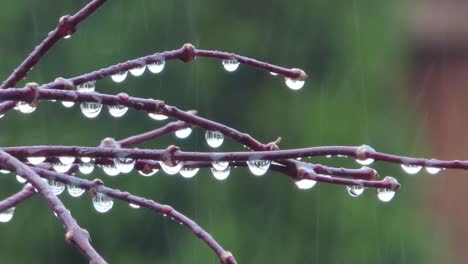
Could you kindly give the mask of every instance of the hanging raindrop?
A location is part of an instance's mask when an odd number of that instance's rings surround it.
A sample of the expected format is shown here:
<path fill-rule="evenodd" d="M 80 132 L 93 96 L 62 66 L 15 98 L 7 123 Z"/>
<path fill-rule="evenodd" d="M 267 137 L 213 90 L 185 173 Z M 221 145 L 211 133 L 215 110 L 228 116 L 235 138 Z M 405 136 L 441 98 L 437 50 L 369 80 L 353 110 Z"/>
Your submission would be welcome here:
<path fill-rule="evenodd" d="M 140 207 L 140 205 L 135 204 L 131 203 L 129 203 L 130 207 L 134 208 L 135 209 L 141 208 Z"/>
<path fill-rule="evenodd" d="M 72 185 L 67 185 L 67 190 L 70 196 L 75 197 L 80 197 L 85 191 L 86 190 L 79 187 Z"/>
<path fill-rule="evenodd" d="M 18 175 L 16 175 L 16 179 L 19 183 L 23 184 L 26 183 L 27 180 L 22 177 Z"/>
<path fill-rule="evenodd" d="M 153 118 L 152 119 L 160 121 L 165 120 L 168 118 L 166 115 L 164 115 L 153 113 L 148 113 L 149 117 Z"/>
<path fill-rule="evenodd" d="M 15 209 L 15 207 L 11 207 L 2 212 L 0 212 L 0 222 L 5 223 L 9 222 L 13 217 Z"/>
<path fill-rule="evenodd" d="M 222 170 L 226 169 L 229 165 L 229 162 L 227 161 L 213 161 L 212 164 L 213 168 L 215 168 L 217 170 Z"/>
<path fill-rule="evenodd" d="M 257 176 L 261 176 L 265 174 L 269 168 L 270 164 L 270 161 L 268 160 L 249 160 L 251 161 L 247 161 L 248 166 L 250 170 L 252 173 L 253 174 Z"/>
<path fill-rule="evenodd" d="M 277 76 L 278 74 L 279 73 L 271 72 L 270 70 L 270 74 L 273 76 Z"/>
<path fill-rule="evenodd" d="M 102 170 L 109 176 L 117 176 L 120 172 L 120 170 L 114 165 L 116 164 L 107 164 L 105 165 L 101 165 Z"/>
<path fill-rule="evenodd" d="M 199 170 L 199 168 L 193 168 L 183 167 L 180 171 L 181 176 L 183 176 L 185 178 L 191 178 L 195 176 Z"/>
<path fill-rule="evenodd" d="M 288 87 L 293 90 L 298 90 L 302 88 L 304 86 L 305 82 L 304 80 L 294 79 L 290 79 L 292 78 L 285 77 L 285 82 Z"/>
<path fill-rule="evenodd" d="M 132 75 L 136 77 L 141 76 L 144 72 L 146 68 L 146 65 L 142 65 L 142 66 L 131 69 L 129 71 Z"/>
<path fill-rule="evenodd" d="M 174 175 L 180 172 L 181 169 L 183 165 L 183 162 L 179 162 L 172 166 L 170 165 L 172 164 L 168 164 L 162 161 L 159 161 L 159 163 L 164 172 L 169 175 Z"/>
<path fill-rule="evenodd" d="M 298 181 L 295 181 L 296 186 L 300 189 L 302 190 L 306 190 L 310 189 L 315 186 L 317 182 L 313 180 L 309 179 L 302 179 Z"/>
<path fill-rule="evenodd" d="M 69 171 L 72 166 L 72 164 L 64 164 L 60 162 L 56 162 L 58 163 L 53 163 L 52 166 L 55 171 L 61 173 L 65 173 Z"/>
<path fill-rule="evenodd" d="M 89 157 L 80 157 L 80 158 L 83 163 L 87 163 L 91 162 L 92 159 Z"/>
<path fill-rule="evenodd" d="M 136 162 L 134 159 L 130 158 L 116 158 L 114 159 L 115 167 L 122 173 L 130 173 L 134 168 Z"/>
<path fill-rule="evenodd" d="M 0 173 L 5 174 L 11 173 L 9 172 L 11 171 L 7 170 L 0 169 Z"/>
<path fill-rule="evenodd" d="M 46 157 L 29 157 L 27 158 L 28 162 L 29 162 L 34 165 L 38 165 L 42 163 L 46 160 Z"/>
<path fill-rule="evenodd" d="M 87 82 L 86 82 L 77 86 L 77 91 L 86 93 L 89 92 L 94 92 L 96 87 L 96 81 L 89 81 Z"/>
<path fill-rule="evenodd" d="M 401 166 L 405 172 L 411 175 L 416 174 L 422 169 L 422 166 L 414 165 L 408 165 L 402 164 Z"/>
<path fill-rule="evenodd" d="M 143 176 L 148 177 L 149 177 L 153 175 L 159 171 L 159 169 L 150 168 L 148 169 L 138 170 L 138 173 Z"/>
<path fill-rule="evenodd" d="M 105 213 L 109 211 L 112 208 L 113 204 L 113 199 L 104 194 L 98 193 L 96 193 L 96 194 L 92 199 L 93 204 L 95 209 L 100 213 Z"/>
<path fill-rule="evenodd" d="M 361 165 L 362 165 L 366 166 L 372 164 L 375 160 L 371 158 L 366 158 L 368 159 L 362 160 L 356 159 L 356 162 L 360 164 Z"/>
<path fill-rule="evenodd" d="M 150 64 L 147 65 L 149 71 L 156 74 L 161 72 L 164 68 L 165 64 L 165 60 L 163 59 L 162 59 Z"/>
<path fill-rule="evenodd" d="M 110 115 L 117 118 L 120 117 L 122 117 L 128 111 L 128 107 L 120 105 L 109 105 L 108 108 Z"/>
<path fill-rule="evenodd" d="M 190 135 L 192 131 L 193 130 L 189 127 L 185 128 L 183 128 L 176 131 L 175 132 L 176 137 L 180 139 L 184 139 L 190 136 Z"/>
<path fill-rule="evenodd" d="M 114 82 L 119 83 L 123 82 L 126 79 L 128 71 L 127 73 L 127 71 L 123 71 L 112 75 L 111 78 Z"/>
<path fill-rule="evenodd" d="M 71 156 L 61 156 L 63 157 L 59 157 L 60 162 L 65 165 L 67 165 L 71 164 L 75 161 L 75 157 Z"/>
<path fill-rule="evenodd" d="M 87 162 L 82 163 L 78 164 L 78 168 L 81 173 L 86 175 L 91 174 L 94 170 L 95 165 L 93 163 Z M 83 162 L 83 159 L 82 160 Z"/>
<path fill-rule="evenodd" d="M 35 111 L 36 107 L 27 102 L 19 101 L 16 106 L 17 106 L 18 111 L 25 114 L 29 114 Z"/>
<path fill-rule="evenodd" d="M 80 104 L 81 111 L 83 114 L 84 115 L 89 118 L 93 118 L 97 117 L 100 113 L 102 108 L 102 104 L 98 103 L 90 102 L 84 102 Z"/>
<path fill-rule="evenodd" d="M 206 140 L 208 145 L 213 148 L 217 148 L 221 146 L 224 140 L 224 135 L 221 133 L 217 131 L 215 131 L 207 130 L 205 133 L 205 138 Z"/>
<path fill-rule="evenodd" d="M 219 180 L 224 180 L 229 176 L 230 172 L 230 168 L 228 165 L 226 168 L 219 170 L 216 168 L 215 167 L 211 168 L 212 173 L 215 178 Z"/>
<path fill-rule="evenodd" d="M 434 175 L 441 171 L 441 168 L 431 167 L 427 167 L 425 168 L 428 173 Z"/>
<path fill-rule="evenodd" d="M 233 72 L 237 70 L 240 64 L 236 59 L 224 59 L 223 61 L 222 59 L 222 64 L 225 70 L 229 72 Z"/>
<path fill-rule="evenodd" d="M 56 181 L 54 180 L 50 180 L 49 178 L 48 183 L 53 193 L 58 196 L 59 195 L 65 190 L 65 184 L 64 184 L 61 182 Z"/>
<path fill-rule="evenodd" d="M 61 102 L 64 107 L 69 108 L 73 107 L 75 103 L 76 102 L 70 101 L 63 101 Z"/>
<path fill-rule="evenodd" d="M 346 188 L 350 196 L 354 197 L 358 197 L 362 195 L 364 191 L 364 186 L 358 185 L 354 185 L 350 186 L 346 186 Z"/>
<path fill-rule="evenodd" d="M 395 196 L 395 192 L 390 189 L 384 188 L 378 188 L 377 191 L 377 195 L 379 200 L 383 202 L 387 202 L 391 201 L 394 196 Z"/>

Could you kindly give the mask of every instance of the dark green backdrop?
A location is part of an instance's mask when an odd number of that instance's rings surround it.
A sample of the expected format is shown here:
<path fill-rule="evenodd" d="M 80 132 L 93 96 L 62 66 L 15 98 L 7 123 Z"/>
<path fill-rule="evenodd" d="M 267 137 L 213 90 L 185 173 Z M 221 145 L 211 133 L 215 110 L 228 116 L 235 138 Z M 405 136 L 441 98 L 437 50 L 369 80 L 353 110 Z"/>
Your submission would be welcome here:
<path fill-rule="evenodd" d="M 421 155 L 431 148 L 424 139 L 421 117 L 405 86 L 406 64 L 405 38 L 398 21 L 401 8 L 396 1 L 328 1 L 318 0 L 228 1 L 200 0 L 172 1 L 138 0 L 133 1 L 109 0 L 107 4 L 88 20 L 81 24 L 71 39 L 60 42 L 30 74 L 28 80 L 46 84 L 59 76 L 70 77 L 133 58 L 164 50 L 175 49 L 189 41 L 199 48 L 226 50 L 289 67 L 303 68 L 310 76 L 302 91 L 288 90 L 281 79 L 242 64 L 234 74 L 224 72 L 219 61 L 201 58 L 189 65 L 174 61 L 168 63 L 161 75 L 146 74 L 139 78 L 130 77 L 122 84 L 116 84 L 108 79 L 98 81 L 96 90 L 109 93 L 125 92 L 137 96 L 157 98 L 184 109 L 198 109 L 201 115 L 248 132 L 264 142 L 283 136 L 282 148 L 322 145 L 356 145 L 366 143 L 379 150 L 400 154 Z M 430 180 L 426 174 L 418 178 L 405 176 L 397 165 L 374 164 L 382 174 L 396 176 L 404 186 L 390 204 L 380 203 L 371 189 L 358 199 L 351 198 L 342 186 L 319 184 L 310 191 L 299 191 L 287 177 L 270 172 L 264 177 L 254 177 L 246 169 L 238 169 L 224 182 L 216 181 L 208 170 L 201 171 L 194 179 L 188 180 L 160 172 L 149 179 L 135 173 L 110 179 L 97 169 L 93 175 L 114 186 L 170 204 L 192 218 L 214 235 L 223 246 L 233 252 L 240 263 L 451 263 L 444 230 L 431 220 L 431 213 L 424 207 Z M 80 223 L 91 232 L 94 246 L 112 263 L 219 263 L 213 253 L 188 231 L 171 220 L 116 202 L 110 213 L 100 214 L 93 209 L 89 194 L 77 199 L 64 192 L 61 197 Z M 85 119 L 77 107 L 66 109 L 56 103 L 42 103 L 35 113 L 25 116 L 14 111 L 0 120 L 0 146 L 35 144 L 95 145 L 106 136 L 121 138 L 162 125 L 141 113 L 130 110 L 123 119 L 114 119 L 104 110 L 96 120 Z M 64 242 L 63 228 L 41 198 L 37 197 L 17 209 L 13 221 L 0 225 L 0 263 L 85 263 L 84 257 Z M 0 77 L 6 78 L 17 64 L 55 27 L 60 16 L 74 12 L 87 2 L 82 0 L 48 1 L 3 1 L 0 19 Z M 171 135 L 145 145 L 150 148 L 163 148 L 175 143 L 189 150 L 208 150 L 202 131 L 196 130 L 188 140 L 182 141 Z M 0 196 L 4 197 L 21 188 L 12 175 L 0 175 Z M 331 165 L 359 167 L 353 160 L 319 160 Z M 235 144 L 227 142 L 220 150 L 242 150 Z"/>

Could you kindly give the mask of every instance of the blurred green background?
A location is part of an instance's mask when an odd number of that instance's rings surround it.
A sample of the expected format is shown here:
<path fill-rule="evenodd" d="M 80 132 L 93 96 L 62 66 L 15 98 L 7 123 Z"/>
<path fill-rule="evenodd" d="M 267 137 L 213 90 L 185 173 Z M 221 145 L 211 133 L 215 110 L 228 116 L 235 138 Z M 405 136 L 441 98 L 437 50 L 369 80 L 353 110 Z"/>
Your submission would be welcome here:
<path fill-rule="evenodd" d="M 138 78 L 129 75 L 123 84 L 115 84 L 108 78 L 97 82 L 97 91 L 115 94 L 121 92 L 143 97 L 157 98 L 184 109 L 197 109 L 200 115 L 223 123 L 249 133 L 265 143 L 283 136 L 281 148 L 323 145 L 353 145 L 368 144 L 379 150 L 397 154 L 424 155 L 430 148 L 422 130 L 423 120 L 405 87 L 406 45 L 398 18 L 400 1 L 325 1 L 321 0 L 223 1 L 208 0 L 164 1 L 139 0 L 135 1 L 109 0 L 105 6 L 79 26 L 76 34 L 58 44 L 28 76 L 28 81 L 47 83 L 59 76 L 70 77 L 151 53 L 178 48 L 189 41 L 199 48 L 230 51 L 285 66 L 304 69 L 310 77 L 301 91 L 288 90 L 282 79 L 243 64 L 235 73 L 226 73 L 218 60 L 199 59 L 189 64 L 171 60 L 161 74 L 155 75 L 148 72 Z M 239 263 L 451 263 L 453 257 L 443 224 L 431 219 L 431 212 L 424 206 L 430 179 L 420 180 L 404 175 L 398 165 L 374 164 L 381 174 L 395 176 L 404 185 L 390 204 L 379 203 L 373 190 L 367 190 L 361 198 L 351 198 L 342 186 L 318 184 L 310 191 L 299 191 L 288 177 L 271 172 L 263 177 L 254 177 L 244 168 L 233 170 L 226 181 L 216 181 L 209 170 L 201 170 L 195 178 L 188 180 L 178 176 L 167 176 L 161 171 L 149 179 L 136 173 L 110 178 L 97 168 L 91 177 L 101 178 L 109 185 L 171 205 L 195 220 L 236 256 Z M 73 199 L 65 192 L 60 196 L 83 227 L 90 231 L 94 245 L 110 263 L 218 263 L 216 256 L 190 232 L 169 219 L 117 202 L 108 214 L 99 214 L 93 208 L 89 194 Z M 131 109 L 123 118 L 115 119 L 104 109 L 97 119 L 85 119 L 77 106 L 67 110 L 58 103 L 44 103 L 32 114 L 10 113 L 0 120 L 0 146 L 56 144 L 96 146 L 102 138 L 109 136 L 118 139 L 159 127 L 163 124 Z M 84 263 L 85 259 L 64 241 L 64 230 L 42 199 L 37 197 L 17 208 L 13 220 L 0 226 L 0 263 Z M 5 79 L 16 66 L 56 25 L 59 17 L 75 12 L 88 1 L 42 1 L 3 1 L 0 19 L 0 78 Z M 171 144 L 179 145 L 185 149 L 209 151 L 202 130 L 196 129 L 189 139 L 180 140 L 171 135 L 144 145 L 149 148 L 164 148 Z M 0 196 L 5 197 L 21 188 L 12 174 L 1 176 Z M 354 161 L 347 159 L 313 159 L 330 165 L 360 167 Z M 242 150 L 241 146 L 228 141 L 219 150 Z"/>

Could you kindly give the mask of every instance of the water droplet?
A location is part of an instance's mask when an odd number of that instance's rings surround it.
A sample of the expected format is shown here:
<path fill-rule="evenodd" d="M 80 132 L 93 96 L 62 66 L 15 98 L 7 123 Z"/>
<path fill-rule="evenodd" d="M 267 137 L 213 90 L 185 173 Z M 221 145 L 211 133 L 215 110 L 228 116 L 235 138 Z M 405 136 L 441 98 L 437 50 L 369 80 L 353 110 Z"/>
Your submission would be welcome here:
<path fill-rule="evenodd" d="M 164 68 L 165 64 L 165 60 L 159 60 L 151 64 L 148 64 L 147 66 L 149 71 L 156 74 L 161 72 Z"/>
<path fill-rule="evenodd" d="M 86 93 L 89 92 L 94 92 L 96 87 L 96 81 L 88 81 L 90 82 L 86 82 L 77 86 L 77 91 Z"/>
<path fill-rule="evenodd" d="M 69 171 L 72 166 L 72 164 L 64 164 L 60 162 L 56 162 L 58 163 L 53 163 L 52 166 L 55 171 L 61 173 L 65 173 Z"/>
<path fill-rule="evenodd" d="M 333 155 L 327 155 L 324 157 L 329 158 L 333 157 L 331 156 Z"/>
<path fill-rule="evenodd" d="M 67 188 L 67 190 L 70 196 L 75 197 L 80 197 L 85 191 L 86 190 L 79 187 L 72 185 L 68 185 Z"/>
<path fill-rule="evenodd" d="M 184 139 L 188 137 L 191 133 L 192 131 L 193 130 L 189 127 L 181 129 L 180 129 L 176 131 L 175 132 L 176 137 L 180 139 Z"/>
<path fill-rule="evenodd" d="M 285 82 L 288 87 L 293 90 L 298 90 L 302 88 L 304 86 L 305 82 L 304 80 L 293 79 L 286 77 L 285 78 Z"/>
<path fill-rule="evenodd" d="M 137 209 L 140 208 L 140 205 L 135 204 L 131 203 L 129 203 L 130 207 Z"/>
<path fill-rule="evenodd" d="M 173 166 L 162 161 L 159 161 L 159 163 L 164 172 L 168 174 L 169 175 L 174 175 L 180 172 L 181 169 L 183 165 L 183 162 L 179 162 L 177 163 Z"/>
<path fill-rule="evenodd" d="M 61 102 L 64 107 L 69 108 L 73 107 L 75 103 L 76 102 L 70 101 L 63 101 Z"/>
<path fill-rule="evenodd" d="M 135 163 L 136 162 L 134 159 L 130 158 L 115 158 L 114 161 L 116 168 L 122 173 L 129 173 L 134 169 Z"/>
<path fill-rule="evenodd" d="M 247 161 L 248 166 L 250 170 L 253 174 L 257 176 L 261 176 L 265 174 L 269 168 L 270 164 L 270 161 L 268 160 L 249 160 L 251 161 Z"/>
<path fill-rule="evenodd" d="M 136 77 L 141 76 L 144 72 L 146 68 L 146 65 L 142 65 L 142 66 L 134 68 L 129 70 L 132 75 Z"/>
<path fill-rule="evenodd" d="M 17 104 L 17 108 L 20 112 L 25 114 L 29 114 L 35 111 L 36 107 L 31 105 L 30 103 L 19 101 Z"/>
<path fill-rule="evenodd" d="M 109 211 L 113 206 L 113 199 L 104 194 L 98 193 L 96 193 L 96 194 L 92 199 L 93 204 L 95 209 L 100 213 L 105 213 Z"/>
<path fill-rule="evenodd" d="M 46 160 L 46 157 L 29 157 L 27 158 L 28 162 L 29 162 L 34 165 L 38 165 L 42 163 Z"/>
<path fill-rule="evenodd" d="M 87 174 L 85 175 L 91 174 L 94 170 L 95 165 L 94 164 L 89 162 L 84 162 L 86 163 L 80 163 L 78 166 L 79 171 L 83 174 Z M 83 162 L 83 159 L 82 160 Z"/>
<path fill-rule="evenodd" d="M 228 166 L 225 168 L 220 170 L 216 168 L 215 167 L 211 168 L 212 173 L 215 178 L 219 180 L 224 180 L 229 176 L 230 172 L 230 167 Z"/>
<path fill-rule="evenodd" d="M 213 161 L 212 164 L 213 168 L 217 169 L 218 170 L 222 170 L 226 169 L 229 165 L 229 162 L 227 161 Z"/>
<path fill-rule="evenodd" d="M 277 76 L 278 74 L 279 73 L 271 72 L 269 73 L 273 76 Z"/>
<path fill-rule="evenodd" d="M 417 174 L 422 168 L 422 166 L 414 165 L 408 165 L 402 164 L 401 166 L 406 173 L 413 175 L 413 174 Z"/>
<path fill-rule="evenodd" d="M 229 72 L 233 72 L 237 70 L 239 66 L 240 63 L 235 59 L 224 59 L 223 61 L 222 59 L 222 64 L 225 70 Z"/>
<path fill-rule="evenodd" d="M 16 175 L 16 178 L 18 182 L 22 184 L 26 183 L 27 180 L 22 177 L 18 175 Z"/>
<path fill-rule="evenodd" d="M 143 176 L 148 177 L 149 177 L 153 175 L 159 171 L 158 169 L 151 168 L 147 171 L 143 170 L 138 170 L 138 173 Z"/>
<path fill-rule="evenodd" d="M 53 193 L 58 196 L 59 195 L 65 190 L 65 184 L 62 183 L 54 180 L 50 180 L 49 178 L 48 183 Z"/>
<path fill-rule="evenodd" d="M 368 165 L 372 164 L 374 161 L 374 159 L 370 158 L 368 158 L 364 160 L 355 159 L 357 160 L 355 161 L 361 165 L 367 166 Z"/>
<path fill-rule="evenodd" d="M 431 167 L 427 167 L 425 168 L 428 173 L 433 175 L 436 174 L 441 171 L 441 168 Z"/>
<path fill-rule="evenodd" d="M 205 133 L 205 137 L 208 145 L 213 148 L 217 148 L 221 146 L 224 140 L 224 135 L 220 132 L 207 130 Z"/>
<path fill-rule="evenodd" d="M 67 165 L 71 164 L 75 161 L 75 157 L 71 156 L 61 156 L 63 157 L 59 157 L 60 162 L 63 164 Z"/>
<path fill-rule="evenodd" d="M 0 173 L 5 174 L 9 174 L 10 172 L 11 171 L 7 170 L 0 169 Z"/>
<path fill-rule="evenodd" d="M 101 166 L 102 170 L 109 176 L 117 176 L 120 172 L 120 170 L 114 165 L 116 164 L 106 164 Z"/>
<path fill-rule="evenodd" d="M 89 157 L 80 157 L 80 158 L 82 162 L 87 163 L 91 162 L 92 159 Z"/>
<path fill-rule="evenodd" d="M 160 121 L 165 120 L 168 118 L 166 115 L 157 114 L 153 113 L 148 113 L 148 114 L 152 119 Z"/>
<path fill-rule="evenodd" d="M 395 192 L 390 189 L 384 188 L 378 188 L 377 191 L 377 195 L 379 200 L 383 202 L 387 202 L 391 201 L 394 196 L 395 196 Z"/>
<path fill-rule="evenodd" d="M 127 71 L 123 71 L 112 75 L 111 78 L 114 82 L 119 83 L 123 82 L 126 79 L 128 71 L 127 73 Z"/>
<path fill-rule="evenodd" d="M 346 188 L 350 196 L 354 197 L 358 197 L 362 195 L 364 191 L 364 186 L 358 185 L 354 185 L 350 186 L 346 186 Z"/>
<path fill-rule="evenodd" d="M 183 176 L 185 178 L 191 178 L 195 176 L 199 170 L 199 168 L 191 168 L 183 167 L 180 171 L 181 176 Z"/>
<path fill-rule="evenodd" d="M 110 115 L 114 117 L 122 117 L 128 111 L 128 107 L 120 105 L 109 105 L 108 108 Z"/>
<path fill-rule="evenodd" d="M 63 37 L 65 39 L 70 39 L 71 37 L 71 35 L 70 34 Z"/>
<path fill-rule="evenodd" d="M 84 102 L 80 104 L 81 111 L 83 114 L 84 115 L 89 118 L 93 118 L 97 117 L 100 113 L 102 108 L 102 104 L 98 103 L 90 102 Z"/>
<path fill-rule="evenodd" d="M 304 190 L 310 189 L 315 186 L 317 182 L 313 180 L 309 179 L 303 179 L 294 182 L 299 189 Z"/>
<path fill-rule="evenodd" d="M 2 212 L 0 212 L 0 222 L 5 223 L 9 222 L 13 217 L 15 209 L 15 207 L 11 207 Z"/>

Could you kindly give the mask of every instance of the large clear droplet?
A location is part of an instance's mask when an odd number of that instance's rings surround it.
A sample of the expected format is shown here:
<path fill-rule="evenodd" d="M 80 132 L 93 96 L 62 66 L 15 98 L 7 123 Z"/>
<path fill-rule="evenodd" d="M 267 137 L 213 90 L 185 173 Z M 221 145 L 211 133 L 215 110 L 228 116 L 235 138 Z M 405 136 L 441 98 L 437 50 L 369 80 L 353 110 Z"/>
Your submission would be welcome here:
<path fill-rule="evenodd" d="M 29 157 L 27 158 L 28 162 L 29 162 L 34 165 L 38 165 L 42 163 L 46 160 L 46 157 Z"/>
<path fill-rule="evenodd" d="M 131 69 L 129 71 L 132 75 L 136 77 L 141 76 L 144 72 L 146 68 L 146 65 L 142 65 L 142 66 Z"/>
<path fill-rule="evenodd" d="M 114 165 L 116 164 L 107 164 L 105 165 L 101 165 L 103 171 L 109 176 L 117 176 L 120 172 L 120 170 Z"/>
<path fill-rule="evenodd" d="M 313 180 L 309 179 L 302 179 L 298 181 L 295 181 L 296 186 L 300 189 L 302 190 L 306 190 L 310 189 L 315 186 L 317 182 Z"/>
<path fill-rule="evenodd" d="M 304 86 L 305 82 L 304 80 L 293 79 L 286 77 L 285 78 L 285 82 L 288 87 L 293 90 L 298 90 L 302 88 Z"/>
<path fill-rule="evenodd" d="M 130 158 L 115 158 L 114 161 L 116 168 L 122 173 L 129 173 L 134 169 L 135 163 L 136 162 L 134 159 Z"/>
<path fill-rule="evenodd" d="M 11 207 L 2 212 L 0 212 L 0 222 L 5 223 L 10 222 L 13 217 L 15 209 L 15 207 Z"/>
<path fill-rule="evenodd" d="M 180 171 L 181 176 L 183 176 L 185 178 L 191 178 L 195 176 L 199 170 L 199 168 L 191 168 L 183 167 Z"/>
<path fill-rule="evenodd" d="M 181 169 L 183 165 L 183 162 L 179 162 L 172 166 L 170 165 L 172 164 L 168 164 L 162 161 L 159 161 L 159 163 L 164 172 L 170 175 L 174 175 L 180 172 Z"/>
<path fill-rule="evenodd" d="M 94 118 L 98 116 L 101 111 L 102 107 L 102 104 L 98 103 L 90 102 L 84 102 L 80 104 L 81 111 L 83 114 L 84 115 L 89 118 Z"/>
<path fill-rule="evenodd" d="M 364 186 L 357 185 L 354 185 L 350 186 L 346 186 L 346 188 L 350 196 L 354 197 L 358 197 L 362 195 L 364 191 Z"/>
<path fill-rule="evenodd" d="M 408 165 L 402 164 L 401 166 L 406 173 L 413 175 L 413 174 L 417 174 L 422 168 L 422 166 L 414 165 Z"/>
<path fill-rule="evenodd" d="M 26 183 L 27 180 L 24 178 L 18 175 L 16 175 L 16 179 L 19 183 L 23 184 Z"/>
<path fill-rule="evenodd" d="M 374 159 L 370 158 L 366 158 L 368 159 L 362 160 L 356 159 L 356 162 L 362 165 L 366 166 L 372 164 L 374 161 Z"/>
<path fill-rule="evenodd" d="M 128 72 L 126 71 L 122 71 L 124 72 L 120 72 L 113 75 L 111 77 L 112 80 L 117 83 L 121 83 L 122 82 L 126 79 L 127 75 Z"/>
<path fill-rule="evenodd" d="M 160 170 L 158 169 L 150 168 L 148 169 L 138 170 L 138 173 L 143 176 L 148 177 L 152 176 Z"/>
<path fill-rule="evenodd" d="M 59 195 L 65 190 L 65 184 L 62 183 L 54 180 L 50 180 L 49 178 L 48 183 L 53 193 L 58 196 Z"/>
<path fill-rule="evenodd" d="M 164 68 L 165 64 L 165 60 L 159 60 L 151 64 L 148 64 L 147 66 L 149 71 L 156 74 L 161 72 Z"/>
<path fill-rule="evenodd" d="M 122 117 L 128 111 L 128 107 L 120 105 L 109 105 L 108 108 L 110 115 L 114 117 Z"/>
<path fill-rule="evenodd" d="M 220 132 L 207 130 L 205 133 L 205 137 L 208 145 L 213 148 L 217 148 L 221 146 L 224 140 L 224 135 Z"/>
<path fill-rule="evenodd" d="M 235 59 L 224 59 L 223 61 L 222 59 L 222 64 L 225 70 L 229 72 L 233 72 L 238 69 L 240 63 Z"/>
<path fill-rule="evenodd" d="M 77 86 L 77 91 L 86 93 L 89 92 L 94 92 L 96 87 L 96 81 L 88 81 L 90 82 L 86 82 Z"/>
<path fill-rule="evenodd" d="M 166 115 L 164 115 L 153 113 L 148 113 L 149 117 L 153 118 L 152 119 L 160 121 L 165 120 L 168 118 Z"/>
<path fill-rule="evenodd" d="M 176 131 L 175 132 L 176 137 L 180 139 L 184 139 L 191 135 L 192 129 L 189 127 L 186 128 L 183 128 Z"/>
<path fill-rule="evenodd" d="M 86 190 L 79 187 L 72 185 L 68 185 L 67 188 L 67 190 L 70 196 L 75 197 L 80 197 L 85 191 Z"/>
<path fill-rule="evenodd" d="M 63 164 L 67 165 L 71 164 L 75 161 L 75 157 L 71 156 L 62 156 L 60 157 L 59 158 L 60 162 Z"/>
<path fill-rule="evenodd" d="M 69 108 L 73 107 L 75 104 L 75 102 L 71 101 L 63 101 L 61 102 L 64 107 Z"/>
<path fill-rule="evenodd" d="M 223 169 L 219 170 L 216 168 L 215 167 L 211 168 L 212 173 L 215 178 L 219 180 L 224 180 L 229 176 L 230 172 L 230 168 L 229 166 Z"/>
<path fill-rule="evenodd" d="M 29 114 L 35 111 L 36 107 L 30 104 L 30 103 L 19 101 L 17 104 L 17 108 L 20 112 L 25 114 Z"/>
<path fill-rule="evenodd" d="M 212 164 L 213 168 L 217 169 L 218 170 L 222 170 L 226 169 L 229 165 L 229 162 L 227 161 L 213 161 Z"/>
<path fill-rule="evenodd" d="M 82 163 L 78 164 L 78 168 L 81 173 L 86 175 L 91 174 L 94 170 L 95 165 L 93 163 L 87 162 L 89 163 Z"/>
<path fill-rule="evenodd" d="M 378 188 L 377 191 L 377 195 L 379 200 L 383 202 L 387 202 L 391 201 L 394 196 L 395 196 L 395 192 L 390 189 L 384 188 Z"/>
<path fill-rule="evenodd" d="M 249 160 L 251 161 L 247 161 L 248 166 L 250 170 L 253 174 L 257 176 L 261 176 L 265 174 L 269 168 L 271 162 L 268 160 Z"/>
<path fill-rule="evenodd" d="M 60 162 L 56 162 L 58 163 L 53 163 L 52 166 L 55 171 L 61 173 L 65 173 L 69 171 L 72 166 L 72 164 L 64 164 Z"/>
<path fill-rule="evenodd" d="M 105 213 L 109 211 L 112 208 L 113 204 L 113 199 L 104 194 L 98 193 L 96 193 L 96 194 L 92 199 L 93 204 L 95 209 L 100 213 Z"/>
<path fill-rule="evenodd" d="M 428 173 L 434 175 L 440 172 L 441 170 L 441 168 L 431 167 L 427 167 L 425 168 Z"/>

